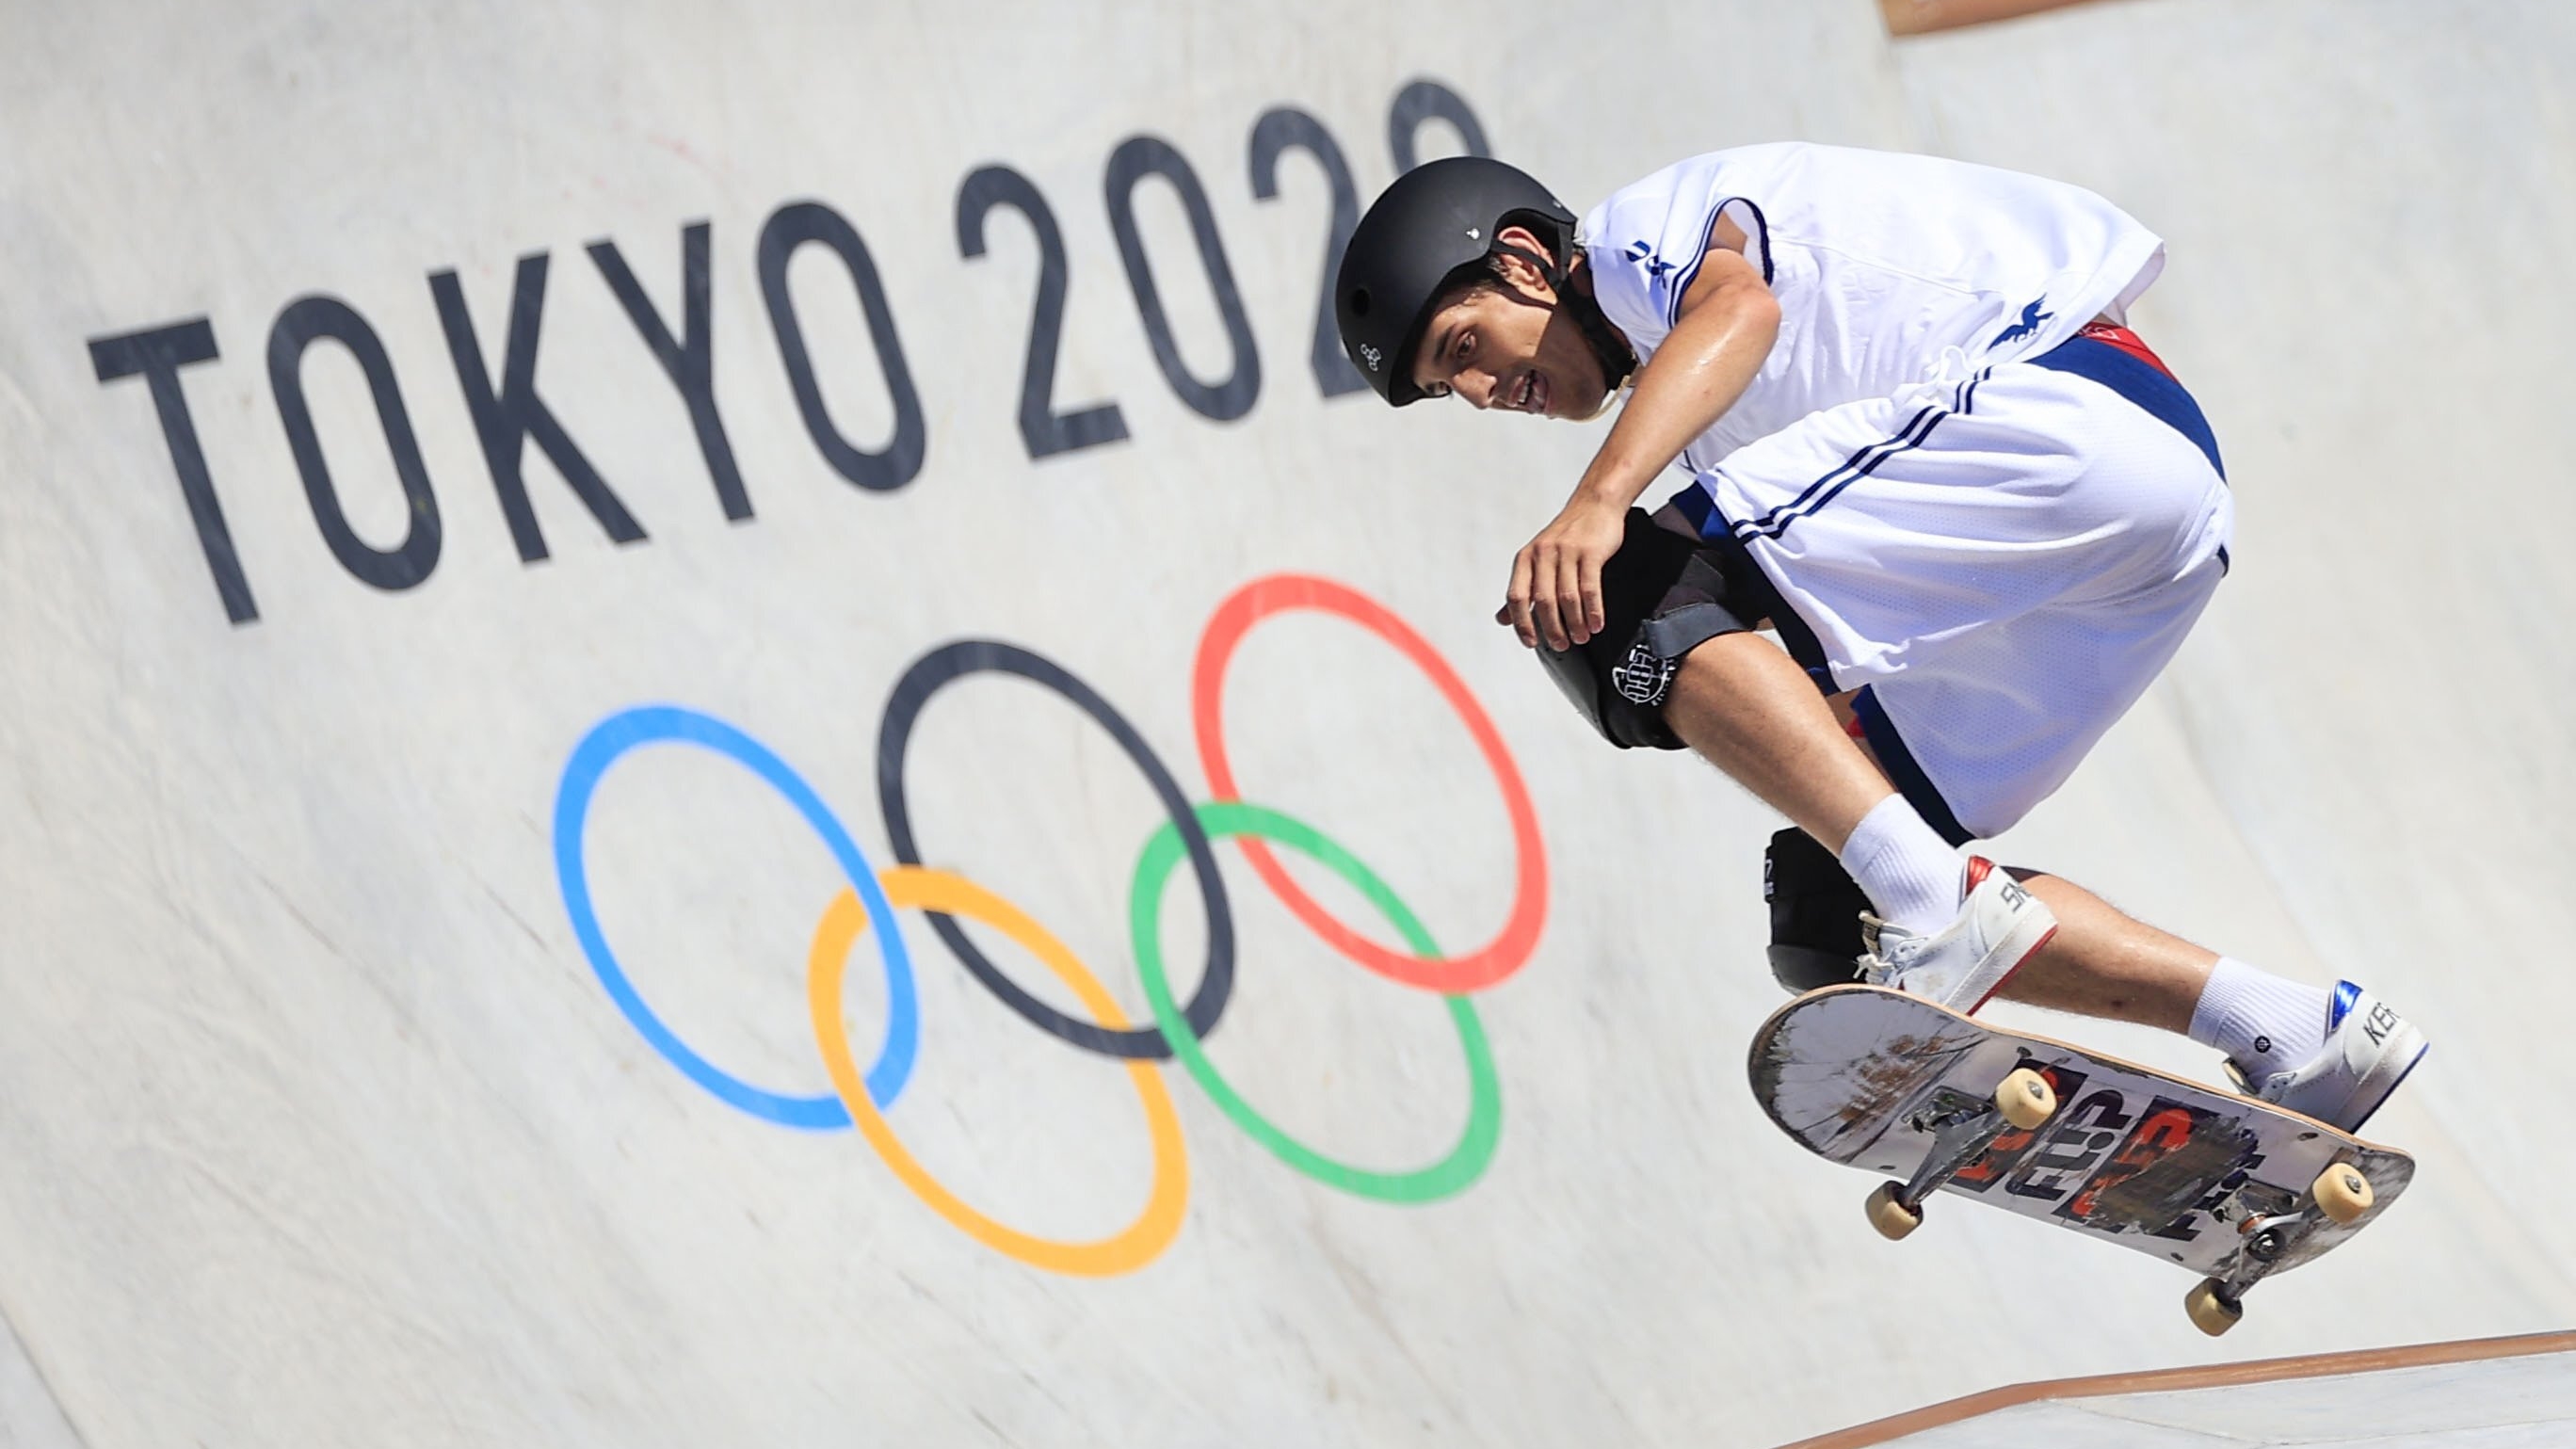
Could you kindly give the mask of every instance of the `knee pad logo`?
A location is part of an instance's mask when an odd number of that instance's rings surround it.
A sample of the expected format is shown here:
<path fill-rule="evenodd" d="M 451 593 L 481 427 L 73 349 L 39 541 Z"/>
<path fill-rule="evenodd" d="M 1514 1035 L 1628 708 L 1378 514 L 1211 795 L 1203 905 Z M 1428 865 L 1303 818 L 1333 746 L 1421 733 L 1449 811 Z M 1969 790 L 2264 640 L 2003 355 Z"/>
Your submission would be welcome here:
<path fill-rule="evenodd" d="M 1661 705 L 1667 694 L 1679 661 L 1660 657 L 1641 641 L 1631 645 L 1624 662 L 1609 671 L 1611 683 L 1622 697 L 1637 706 L 1649 708 Z"/>

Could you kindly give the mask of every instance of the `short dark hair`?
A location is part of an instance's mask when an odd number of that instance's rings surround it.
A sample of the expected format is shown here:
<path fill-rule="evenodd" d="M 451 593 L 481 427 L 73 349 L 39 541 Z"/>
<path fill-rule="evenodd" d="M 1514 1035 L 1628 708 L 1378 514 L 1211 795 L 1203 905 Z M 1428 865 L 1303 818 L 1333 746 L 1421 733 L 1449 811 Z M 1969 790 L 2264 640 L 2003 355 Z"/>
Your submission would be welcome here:
<path fill-rule="evenodd" d="M 1506 283 L 1504 258 L 1510 254 L 1498 248 L 1490 251 L 1477 261 L 1468 263 L 1450 273 L 1434 296 L 1425 318 L 1450 307 L 1477 290 L 1501 290 Z M 1568 247 L 1573 254 L 1560 264 L 1568 277 L 1583 260 L 1582 248 Z M 1542 239 L 1540 250 L 1544 255 L 1547 249 Z M 1506 222 L 1518 223 L 1507 217 Z"/>
<path fill-rule="evenodd" d="M 1500 263 L 1500 253 L 1490 253 L 1484 258 L 1452 272 L 1435 294 L 1428 315 L 1435 315 L 1478 291 L 1500 291 L 1505 283 Z"/>

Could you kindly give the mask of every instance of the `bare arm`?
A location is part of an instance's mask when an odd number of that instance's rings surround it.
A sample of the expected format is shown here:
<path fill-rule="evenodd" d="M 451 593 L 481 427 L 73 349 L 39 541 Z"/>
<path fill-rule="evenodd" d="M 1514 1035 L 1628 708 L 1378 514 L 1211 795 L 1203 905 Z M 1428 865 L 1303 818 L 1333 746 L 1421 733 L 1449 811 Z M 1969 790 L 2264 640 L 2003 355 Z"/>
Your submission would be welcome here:
<path fill-rule="evenodd" d="M 1661 471 L 1736 402 L 1758 374 L 1777 337 L 1781 312 L 1759 269 L 1742 254 L 1746 234 L 1722 214 L 1713 226 L 1699 273 L 1683 296 L 1676 327 L 1640 372 L 1632 395 L 1562 512 L 1519 554 L 1500 621 L 1513 625 L 1525 645 L 1543 641 L 1556 650 L 1587 640 L 1606 626 L 1599 574 L 1624 534 L 1624 515 Z"/>
<path fill-rule="evenodd" d="M 1684 298 L 1678 324 L 1640 372 L 1633 393 L 1576 490 L 1621 511 L 1633 505 L 1654 478 L 1733 405 L 1754 380 L 1777 338 L 1780 308 L 1757 268 L 1740 252 L 1714 243 Z"/>

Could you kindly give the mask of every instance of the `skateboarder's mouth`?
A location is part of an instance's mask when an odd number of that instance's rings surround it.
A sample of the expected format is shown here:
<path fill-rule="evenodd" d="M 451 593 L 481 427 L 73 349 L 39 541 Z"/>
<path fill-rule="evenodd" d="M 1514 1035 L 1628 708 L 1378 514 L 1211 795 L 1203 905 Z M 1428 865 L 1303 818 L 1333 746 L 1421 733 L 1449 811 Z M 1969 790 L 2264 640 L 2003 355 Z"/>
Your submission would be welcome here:
<path fill-rule="evenodd" d="M 1546 411 L 1549 391 L 1544 375 L 1533 369 L 1524 373 L 1509 405 L 1514 410 L 1543 415 Z"/>

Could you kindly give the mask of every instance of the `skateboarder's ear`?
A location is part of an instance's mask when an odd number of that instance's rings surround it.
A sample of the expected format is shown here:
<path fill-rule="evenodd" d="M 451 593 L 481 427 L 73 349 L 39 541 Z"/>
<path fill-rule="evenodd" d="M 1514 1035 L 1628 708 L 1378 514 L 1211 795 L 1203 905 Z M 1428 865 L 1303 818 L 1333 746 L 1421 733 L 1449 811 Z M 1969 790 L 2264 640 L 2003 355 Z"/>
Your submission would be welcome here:
<path fill-rule="evenodd" d="M 1550 248 L 1536 233 L 1524 226 L 1509 225 L 1497 232 L 1495 248 L 1487 258 L 1495 280 L 1531 299 L 1552 302 L 1555 298 L 1555 289 L 1549 278 L 1551 271 L 1561 271 L 1567 259 L 1554 257 Z"/>

